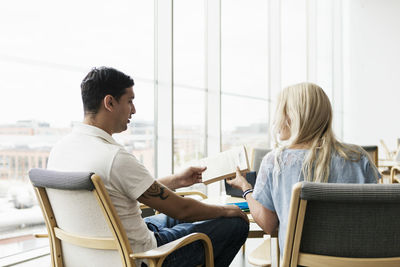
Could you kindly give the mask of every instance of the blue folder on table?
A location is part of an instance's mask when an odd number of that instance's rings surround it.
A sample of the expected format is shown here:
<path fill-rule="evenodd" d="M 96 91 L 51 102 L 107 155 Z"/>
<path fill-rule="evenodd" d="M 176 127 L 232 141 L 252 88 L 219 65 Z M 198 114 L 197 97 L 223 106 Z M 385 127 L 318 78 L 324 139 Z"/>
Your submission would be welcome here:
<path fill-rule="evenodd" d="M 249 209 L 248 204 L 247 202 L 236 202 L 234 203 L 228 203 L 228 205 L 235 205 L 239 207 L 239 208 L 243 210 L 244 209 Z"/>
<path fill-rule="evenodd" d="M 234 203 L 229 203 L 226 205 L 235 205 L 239 207 L 243 212 L 248 212 L 250 211 L 248 205 L 248 203 L 246 202 L 236 202 Z"/>

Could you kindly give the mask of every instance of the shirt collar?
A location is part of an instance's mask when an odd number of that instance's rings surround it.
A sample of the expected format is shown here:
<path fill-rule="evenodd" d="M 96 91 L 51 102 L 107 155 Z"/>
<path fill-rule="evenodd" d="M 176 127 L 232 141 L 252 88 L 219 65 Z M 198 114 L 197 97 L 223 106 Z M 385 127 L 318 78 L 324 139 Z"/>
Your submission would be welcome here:
<path fill-rule="evenodd" d="M 109 143 L 116 145 L 121 146 L 120 144 L 116 142 L 112 136 L 102 129 L 95 126 L 90 125 L 83 123 L 78 123 L 74 126 L 73 131 L 75 133 L 79 133 L 87 135 L 92 135 L 90 136 L 98 137 L 103 139 Z"/>

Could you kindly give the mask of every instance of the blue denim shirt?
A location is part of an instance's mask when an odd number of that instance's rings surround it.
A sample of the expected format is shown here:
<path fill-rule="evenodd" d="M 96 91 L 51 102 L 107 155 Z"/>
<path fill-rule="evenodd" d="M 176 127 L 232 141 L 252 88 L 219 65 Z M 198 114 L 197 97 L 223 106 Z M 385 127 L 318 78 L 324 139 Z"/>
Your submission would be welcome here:
<path fill-rule="evenodd" d="M 275 156 L 276 150 L 271 151 L 263 158 L 257 178 L 253 194 L 253 198 L 259 202 L 266 208 L 276 213 L 279 220 L 279 239 L 280 255 L 283 256 L 284 245 L 288 220 L 288 216 L 291 198 L 291 194 L 293 185 L 300 181 L 304 180 L 303 174 L 301 170 L 303 161 L 308 151 L 304 149 L 286 149 L 281 152 L 277 166 L 275 164 Z M 355 162 L 346 160 L 334 152 L 331 158 L 330 171 L 328 183 L 377 183 L 377 179 L 380 175 L 374 164 L 371 164 L 366 155 L 362 155 L 360 161 Z"/>

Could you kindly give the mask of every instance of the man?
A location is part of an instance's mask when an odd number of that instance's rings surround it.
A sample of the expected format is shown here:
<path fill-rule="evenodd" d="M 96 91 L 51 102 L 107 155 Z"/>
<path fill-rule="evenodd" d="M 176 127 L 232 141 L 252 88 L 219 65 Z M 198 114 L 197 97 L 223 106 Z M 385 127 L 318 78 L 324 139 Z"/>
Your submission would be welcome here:
<path fill-rule="evenodd" d="M 49 156 L 48 169 L 63 171 L 93 171 L 101 177 L 125 229 L 134 252 L 142 252 L 162 245 L 194 232 L 202 232 L 209 236 L 213 245 L 215 266 L 228 266 L 246 239 L 249 227 L 247 216 L 236 206 L 222 206 L 208 205 L 190 198 L 183 198 L 175 194 L 171 189 L 188 186 L 201 181 L 201 176 L 206 167 L 191 167 L 180 173 L 155 180 L 141 163 L 112 138 L 112 134 L 126 130 L 132 116 L 136 112 L 133 100 L 135 96 L 133 90 L 134 82 L 130 77 L 119 71 L 112 68 L 102 67 L 91 70 L 81 83 L 81 89 L 84 111 L 84 122 L 74 127 L 73 131 L 53 148 Z M 200 242 L 196 242 L 178 250 L 167 257 L 164 266 L 193 266 L 204 264 L 204 253 Z M 142 219 L 138 201 L 164 213 Z"/>

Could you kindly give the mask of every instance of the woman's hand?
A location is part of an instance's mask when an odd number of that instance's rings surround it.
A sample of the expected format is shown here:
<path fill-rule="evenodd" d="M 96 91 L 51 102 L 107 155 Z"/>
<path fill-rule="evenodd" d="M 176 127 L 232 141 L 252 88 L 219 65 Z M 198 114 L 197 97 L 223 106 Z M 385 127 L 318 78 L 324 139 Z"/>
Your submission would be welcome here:
<path fill-rule="evenodd" d="M 234 178 L 227 178 L 226 180 L 228 184 L 234 187 L 243 191 L 245 191 L 252 188 L 251 184 L 247 182 L 246 178 L 242 176 L 239 167 L 236 167 L 236 177 Z"/>

